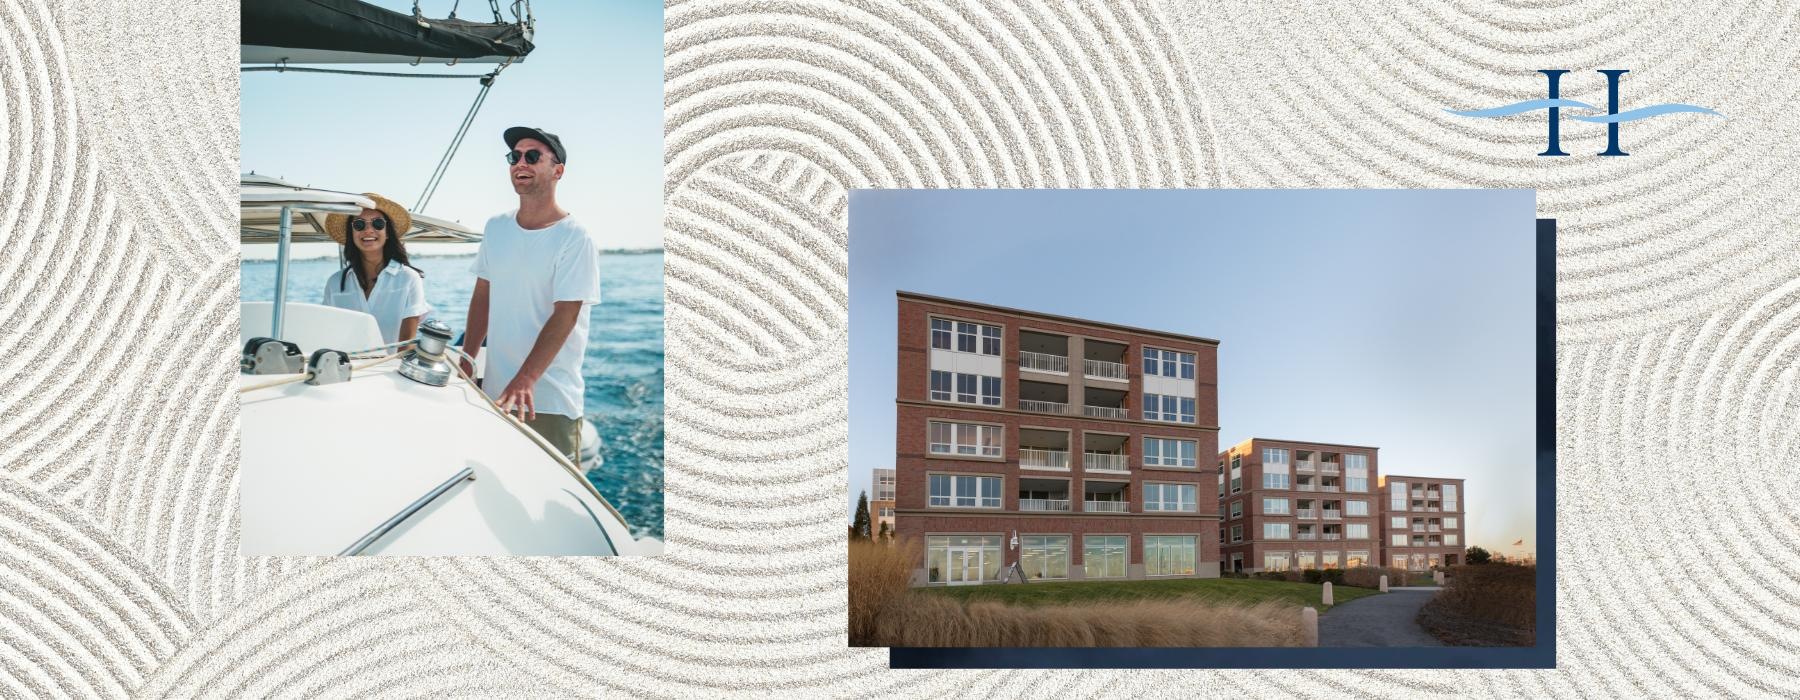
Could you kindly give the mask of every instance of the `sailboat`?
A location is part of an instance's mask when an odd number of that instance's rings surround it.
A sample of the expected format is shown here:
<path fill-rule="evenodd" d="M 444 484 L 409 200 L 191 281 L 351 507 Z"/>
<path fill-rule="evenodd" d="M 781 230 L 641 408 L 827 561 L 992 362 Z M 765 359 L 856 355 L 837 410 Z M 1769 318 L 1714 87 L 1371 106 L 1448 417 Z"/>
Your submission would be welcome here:
<path fill-rule="evenodd" d="M 287 299 L 287 267 L 293 243 L 331 240 L 322 228 L 327 214 L 356 214 L 375 203 L 348 186 L 341 190 L 306 187 L 251 173 L 240 180 L 241 242 L 276 245 L 276 275 L 273 302 L 242 302 L 240 332 L 240 549 L 248 556 L 394 555 L 653 555 L 661 552 L 660 540 L 634 539 L 625 518 L 585 476 L 586 467 L 571 461 L 521 422 L 500 410 L 461 368 L 451 329 L 428 317 L 412 342 L 385 345 L 372 315 Z M 299 64 L 463 62 L 500 64 L 482 80 L 482 89 L 420 203 L 428 200 L 499 69 L 522 60 L 532 49 L 529 4 L 515 1 L 512 21 L 503 20 L 496 2 L 494 23 L 409 16 L 352 0 L 312 3 L 246 0 L 242 4 L 244 70 L 323 70 Z M 481 232 L 415 211 L 405 242 L 477 242 Z M 598 459 L 598 438 L 583 419 L 583 461 Z"/>

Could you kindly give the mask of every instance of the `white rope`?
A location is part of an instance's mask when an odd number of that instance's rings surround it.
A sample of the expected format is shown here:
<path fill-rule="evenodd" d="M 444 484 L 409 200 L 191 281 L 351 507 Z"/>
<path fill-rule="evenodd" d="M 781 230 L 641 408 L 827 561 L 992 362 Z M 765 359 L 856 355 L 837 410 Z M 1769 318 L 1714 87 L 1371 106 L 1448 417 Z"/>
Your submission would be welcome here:
<path fill-rule="evenodd" d="M 271 382 L 240 388 L 240 394 L 256 390 L 305 381 L 313 377 L 313 373 L 309 370 L 302 373 Z M 389 355 L 373 361 L 361 364 L 352 364 L 352 372 L 376 366 L 403 356 L 407 353 L 403 351 Z"/>

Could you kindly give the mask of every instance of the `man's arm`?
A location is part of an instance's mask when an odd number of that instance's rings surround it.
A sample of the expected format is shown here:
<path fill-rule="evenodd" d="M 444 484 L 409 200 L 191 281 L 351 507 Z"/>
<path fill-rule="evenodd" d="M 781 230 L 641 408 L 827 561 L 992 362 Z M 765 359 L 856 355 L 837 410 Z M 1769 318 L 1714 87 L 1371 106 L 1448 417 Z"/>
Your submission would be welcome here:
<path fill-rule="evenodd" d="M 581 301 L 556 301 L 549 317 L 517 374 L 497 399 L 497 403 L 504 409 L 510 410 L 516 406 L 520 417 L 527 420 L 535 418 L 533 389 L 560 350 L 575 326 L 585 304 Z"/>
<path fill-rule="evenodd" d="M 472 381 L 474 377 L 474 368 L 470 360 L 478 355 L 487 331 L 489 304 L 489 281 L 478 277 L 472 294 L 468 311 L 462 351 L 468 356 L 469 360 L 462 361 L 462 368 Z"/>

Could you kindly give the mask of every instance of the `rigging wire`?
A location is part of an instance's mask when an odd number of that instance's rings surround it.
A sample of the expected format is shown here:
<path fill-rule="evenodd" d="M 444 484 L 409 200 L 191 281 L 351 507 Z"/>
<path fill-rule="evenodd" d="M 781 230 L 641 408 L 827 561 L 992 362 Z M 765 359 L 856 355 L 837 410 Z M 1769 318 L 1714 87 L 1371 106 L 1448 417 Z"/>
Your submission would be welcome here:
<path fill-rule="evenodd" d="M 492 73 L 483 78 L 482 87 L 448 147 L 433 172 L 412 211 L 423 213 L 427 205 L 447 172 L 449 166 L 470 128 L 476 115 L 485 101 L 495 79 L 511 62 L 500 66 Z"/>
<path fill-rule="evenodd" d="M 490 79 L 494 74 L 432 74 L 366 71 L 285 66 L 285 64 L 275 66 L 255 66 L 241 67 L 240 72 L 297 72 L 384 77 L 421 78 L 460 79 Z"/>

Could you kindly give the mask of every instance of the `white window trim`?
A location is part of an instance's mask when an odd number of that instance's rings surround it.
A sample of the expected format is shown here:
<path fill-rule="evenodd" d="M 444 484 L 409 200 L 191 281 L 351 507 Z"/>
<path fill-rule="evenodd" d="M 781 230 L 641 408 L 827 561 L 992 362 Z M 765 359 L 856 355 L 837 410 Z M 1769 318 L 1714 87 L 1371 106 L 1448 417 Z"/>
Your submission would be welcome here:
<path fill-rule="evenodd" d="M 927 471 L 927 508 L 974 510 L 999 510 L 1005 507 L 1006 494 L 1005 477 L 1000 475 L 981 473 L 934 471 Z M 950 503 L 941 505 L 931 504 L 930 481 L 932 476 L 944 476 L 951 477 Z M 956 477 L 973 477 L 977 479 L 975 496 L 976 506 L 958 505 L 955 502 L 960 495 L 956 491 Z M 996 479 L 1000 481 L 998 492 L 999 504 L 992 506 L 980 505 L 980 479 Z"/>
<path fill-rule="evenodd" d="M 1197 484 L 1185 482 L 1163 482 L 1147 481 L 1142 484 L 1144 488 L 1143 507 L 1145 512 L 1166 513 L 1192 513 L 1198 511 L 1198 493 Z M 1152 502 L 1148 493 L 1151 486 L 1156 486 L 1159 494 L 1163 492 L 1163 487 L 1174 486 L 1178 488 L 1190 489 L 1194 492 L 1193 509 L 1169 509 L 1159 508 L 1153 509 L 1149 506 Z M 1167 501 L 1158 499 L 1157 503 L 1167 503 Z M 1180 501 L 1174 501 L 1179 505 Z"/>
<path fill-rule="evenodd" d="M 949 420 L 927 419 L 927 454 L 929 458 L 958 458 L 1005 459 L 1005 426 L 1001 424 L 966 422 Z M 949 452 L 937 452 L 933 446 L 947 443 L 935 443 L 931 441 L 931 424 L 946 424 L 952 426 L 952 435 Z M 982 429 L 990 429 L 1000 432 L 995 454 L 981 454 L 980 433 Z M 958 452 L 957 447 L 962 446 L 963 428 L 974 428 L 975 443 L 969 444 L 978 451 L 972 454 Z"/>

